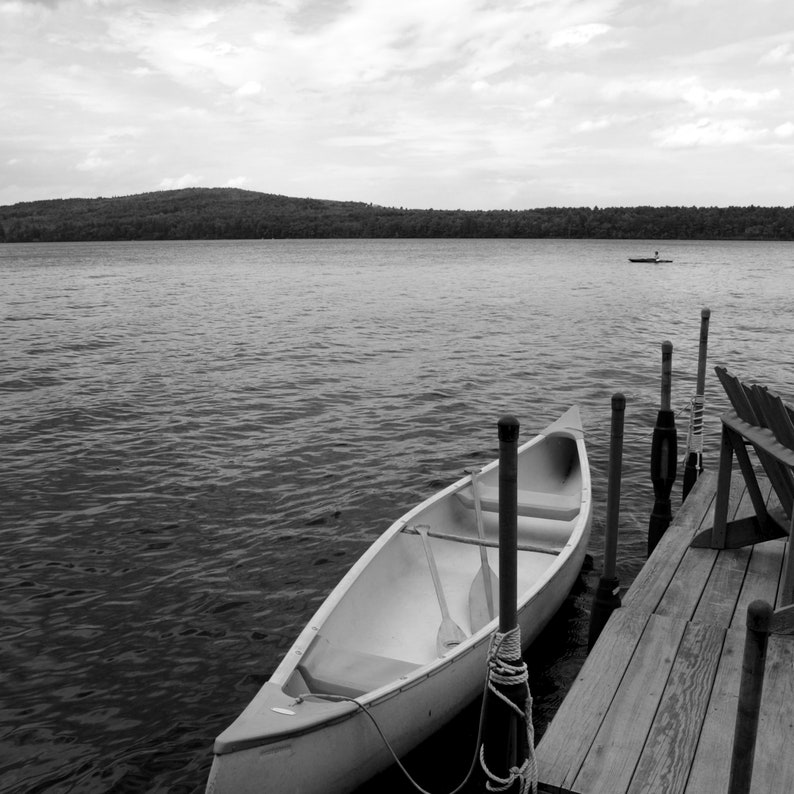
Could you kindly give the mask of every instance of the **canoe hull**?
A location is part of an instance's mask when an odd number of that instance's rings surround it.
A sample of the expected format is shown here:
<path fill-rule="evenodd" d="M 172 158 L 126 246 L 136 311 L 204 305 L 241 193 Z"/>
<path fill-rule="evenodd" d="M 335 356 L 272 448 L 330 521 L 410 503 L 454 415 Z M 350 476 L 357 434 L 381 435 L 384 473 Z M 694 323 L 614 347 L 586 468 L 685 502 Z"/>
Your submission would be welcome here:
<path fill-rule="evenodd" d="M 472 635 L 455 650 L 438 659 L 434 642 L 440 616 L 429 578 L 422 568 L 423 554 L 420 537 L 409 533 L 413 523 L 424 522 L 442 530 L 460 529 L 461 516 L 468 520 L 467 493 L 470 483 L 467 477 L 426 501 L 394 523 L 350 571 L 316 613 L 272 677 L 237 720 L 217 740 L 207 791 L 216 794 L 258 792 L 316 794 L 351 791 L 394 762 L 368 715 L 353 702 L 299 697 L 301 692 L 335 690 L 365 706 L 400 757 L 441 728 L 483 691 L 490 636 L 497 626 L 497 620 Z M 570 496 L 579 502 L 574 518 L 561 501 L 525 509 L 542 515 L 519 515 L 519 544 L 537 527 L 546 533 L 541 544 L 551 547 L 555 521 L 567 527 L 567 538 L 557 537 L 557 552 L 519 551 L 518 617 L 524 649 L 536 638 L 561 605 L 580 572 L 586 550 L 591 518 L 589 471 L 578 416 L 567 414 L 555 426 L 568 456 L 574 443 L 579 469 Z M 433 543 L 453 616 L 467 631 L 467 590 L 480 565 L 479 547 L 435 537 Z M 371 663 L 376 667 L 399 656 L 406 668 L 393 668 L 395 677 L 366 692 L 356 693 L 354 679 Z M 480 479 L 484 497 L 486 538 L 497 532 L 487 499 L 499 480 L 496 461 L 483 469 Z M 333 667 L 331 650 L 344 640 L 359 647 L 338 654 L 353 659 L 348 683 L 337 669 L 335 676 L 321 668 Z M 387 592 L 402 606 L 402 621 L 416 620 L 415 634 L 403 634 L 389 611 Z M 561 450 L 554 452 L 555 441 L 542 455 L 560 456 L 559 466 L 566 466 Z M 488 547 L 489 561 L 498 571 L 498 549 Z M 462 534 L 477 534 L 473 519 Z"/>
<path fill-rule="evenodd" d="M 229 755 L 215 755 L 206 794 L 235 791 L 241 794 L 331 794 L 351 791 L 388 767 L 394 760 L 368 717 L 359 709 L 331 725 L 321 725 L 317 730 Z M 483 691 L 489 635 L 462 656 L 455 658 L 445 667 L 419 682 L 371 704 L 369 709 L 400 758 L 444 726 Z M 519 613 L 523 646 L 531 644 L 553 616 L 570 591 L 580 572 L 585 552 L 583 547 L 576 555 L 571 555 L 565 566 L 544 591 Z"/>

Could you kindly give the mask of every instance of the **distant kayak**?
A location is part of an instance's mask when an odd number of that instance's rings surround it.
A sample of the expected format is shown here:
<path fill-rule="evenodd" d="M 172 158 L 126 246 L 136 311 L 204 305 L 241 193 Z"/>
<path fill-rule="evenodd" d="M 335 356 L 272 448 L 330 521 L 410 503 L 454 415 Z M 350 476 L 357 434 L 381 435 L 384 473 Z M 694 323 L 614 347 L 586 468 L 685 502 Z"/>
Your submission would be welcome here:
<path fill-rule="evenodd" d="M 672 263 L 673 260 L 660 259 L 653 257 L 649 257 L 645 258 L 629 258 L 629 261 L 633 263 Z"/>

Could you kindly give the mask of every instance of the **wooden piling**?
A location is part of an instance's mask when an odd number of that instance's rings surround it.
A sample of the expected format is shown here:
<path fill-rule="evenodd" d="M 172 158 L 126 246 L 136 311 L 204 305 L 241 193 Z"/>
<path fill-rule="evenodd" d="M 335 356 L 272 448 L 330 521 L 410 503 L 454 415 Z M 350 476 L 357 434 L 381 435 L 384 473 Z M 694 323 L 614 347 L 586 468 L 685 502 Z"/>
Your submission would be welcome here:
<path fill-rule="evenodd" d="M 500 633 L 507 633 L 516 627 L 517 623 L 517 450 L 520 425 L 514 416 L 505 416 L 498 421 L 499 453 L 499 540 L 500 614 Z"/>
<path fill-rule="evenodd" d="M 616 393 L 612 398 L 612 411 L 610 453 L 609 460 L 605 536 L 604 565 L 592 606 L 589 631 L 588 650 L 592 648 L 612 612 L 621 606 L 619 581 L 616 575 L 616 565 L 622 468 L 623 436 L 626 399 L 622 393 Z"/>
<path fill-rule="evenodd" d="M 677 434 L 675 424 L 675 417 L 671 407 L 672 358 L 673 345 L 669 340 L 662 343 L 662 367 L 661 404 L 653 434 L 651 454 L 651 478 L 653 485 L 655 501 L 649 524 L 648 545 L 648 556 L 651 554 L 672 520 L 672 514 L 670 496 L 676 476 L 677 464 Z"/>
<path fill-rule="evenodd" d="M 518 420 L 511 416 L 505 416 L 498 421 L 499 443 L 499 597 L 500 613 L 498 638 L 507 639 L 502 648 L 492 646 L 489 662 L 489 678 L 486 699 L 481 762 L 487 781 L 485 791 L 521 792 L 523 779 L 514 772 L 524 766 L 534 748 L 529 747 L 525 714 L 527 706 L 528 690 L 526 680 L 526 667 L 521 656 L 520 639 L 518 634 L 517 607 L 517 456 L 519 429 Z"/>
<path fill-rule="evenodd" d="M 701 320 L 696 392 L 693 398 L 690 419 L 682 487 L 682 501 L 685 500 L 703 469 L 702 451 L 703 445 L 702 429 L 705 400 L 705 383 L 710 309 L 704 307 L 701 312 Z"/>
<path fill-rule="evenodd" d="M 767 646 L 774 611 L 768 603 L 762 600 L 756 600 L 749 605 L 747 611 L 747 628 L 745 642 L 730 774 L 728 794 L 749 794 L 751 784 L 765 667 Z"/>

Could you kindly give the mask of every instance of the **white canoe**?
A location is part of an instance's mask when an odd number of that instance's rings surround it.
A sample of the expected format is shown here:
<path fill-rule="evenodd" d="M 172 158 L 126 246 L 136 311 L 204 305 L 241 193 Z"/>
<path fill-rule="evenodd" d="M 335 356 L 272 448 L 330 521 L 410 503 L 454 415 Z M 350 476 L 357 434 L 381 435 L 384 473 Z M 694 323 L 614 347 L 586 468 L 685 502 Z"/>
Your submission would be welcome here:
<path fill-rule="evenodd" d="M 490 636 L 498 627 L 498 618 L 474 631 L 469 612 L 469 590 L 481 567 L 479 535 L 470 476 L 466 476 L 420 504 L 393 523 L 353 566 L 316 612 L 273 674 L 241 714 L 215 741 L 213 762 L 206 790 L 210 793 L 328 794 L 349 792 L 392 763 L 393 758 L 359 703 L 370 712 L 400 757 L 444 725 L 482 691 Z M 589 467 L 578 408 L 573 407 L 543 432 L 518 448 L 518 616 L 524 649 L 536 637 L 563 602 L 581 570 L 589 537 L 592 507 Z M 498 460 L 482 468 L 477 485 L 489 565 L 498 576 Z M 436 649 L 441 612 L 419 526 L 425 526 L 451 616 L 467 637 L 440 657 Z M 313 692 L 347 697 L 352 700 L 326 700 L 305 696 Z"/>

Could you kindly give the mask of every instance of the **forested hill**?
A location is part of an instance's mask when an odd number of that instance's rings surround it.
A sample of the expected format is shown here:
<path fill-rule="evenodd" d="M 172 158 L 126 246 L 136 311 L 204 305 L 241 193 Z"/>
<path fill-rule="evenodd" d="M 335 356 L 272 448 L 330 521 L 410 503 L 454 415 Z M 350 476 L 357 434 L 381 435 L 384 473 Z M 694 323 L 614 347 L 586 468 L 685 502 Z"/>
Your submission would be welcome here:
<path fill-rule="evenodd" d="M 476 237 L 645 239 L 723 239 L 794 240 L 794 208 L 770 207 L 662 207 L 548 208 L 524 210 L 452 211 L 387 208 L 372 204 L 288 197 L 230 188 L 197 188 L 109 198 L 48 200 L 0 206 L 0 242 L 281 238 Z"/>

